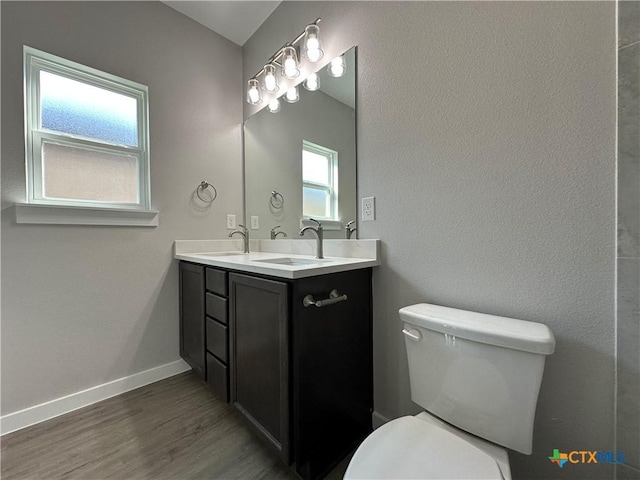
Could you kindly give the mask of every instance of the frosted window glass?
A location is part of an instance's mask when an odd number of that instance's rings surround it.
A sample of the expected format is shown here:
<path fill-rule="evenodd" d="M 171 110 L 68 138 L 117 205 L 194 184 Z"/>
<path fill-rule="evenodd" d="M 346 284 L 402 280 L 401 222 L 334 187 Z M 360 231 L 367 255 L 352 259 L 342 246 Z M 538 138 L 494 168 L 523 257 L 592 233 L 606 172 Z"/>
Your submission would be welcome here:
<path fill-rule="evenodd" d="M 138 203 L 138 158 L 133 155 L 129 155 L 100 152 L 89 149 L 68 146 L 44 142 L 42 148 L 42 152 L 44 172 L 44 195 L 48 198 L 99 201 L 114 203 Z"/>
<path fill-rule="evenodd" d="M 316 189 L 311 187 L 303 186 L 303 215 L 311 217 L 320 217 L 325 218 L 330 216 L 330 195 L 326 190 Z"/>
<path fill-rule="evenodd" d="M 303 181 L 317 183 L 315 184 L 329 185 L 329 159 L 325 156 L 305 150 L 303 150 Z"/>
<path fill-rule="evenodd" d="M 45 71 L 40 71 L 40 93 L 41 123 L 43 128 L 68 134 L 86 137 L 112 143 L 134 147 L 138 147 L 137 102 L 135 98 L 117 93 Z"/>

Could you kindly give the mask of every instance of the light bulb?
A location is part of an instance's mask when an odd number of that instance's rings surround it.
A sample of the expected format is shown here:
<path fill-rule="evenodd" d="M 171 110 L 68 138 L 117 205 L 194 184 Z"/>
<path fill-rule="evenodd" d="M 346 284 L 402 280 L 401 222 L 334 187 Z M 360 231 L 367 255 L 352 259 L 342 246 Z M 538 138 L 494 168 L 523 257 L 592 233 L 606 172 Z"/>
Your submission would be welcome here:
<path fill-rule="evenodd" d="M 248 80 L 247 101 L 248 103 L 254 105 L 260 104 L 262 101 L 261 95 L 259 89 L 259 82 L 255 79 Z"/>
<path fill-rule="evenodd" d="M 283 54 L 283 62 L 282 75 L 286 78 L 292 79 L 299 76 L 298 62 L 296 53 L 295 48 L 291 46 L 286 46 L 288 47 L 284 47 Z"/>
<path fill-rule="evenodd" d="M 314 49 L 319 49 L 319 45 L 320 46 L 318 38 L 315 36 L 311 37 L 307 40 L 307 49 L 311 50 Z"/>
<path fill-rule="evenodd" d="M 320 87 L 320 80 L 317 74 L 315 73 L 311 73 L 306 79 L 304 83 L 304 87 L 308 90 L 311 91 L 315 91 L 319 89 Z"/>
<path fill-rule="evenodd" d="M 299 99 L 298 87 L 294 86 L 288 90 L 287 91 L 283 99 L 289 103 L 294 103 L 298 101 Z"/>
<path fill-rule="evenodd" d="M 327 69 L 329 75 L 333 77 L 341 77 L 345 74 L 346 70 L 346 65 L 345 61 L 344 56 L 340 56 L 333 59 L 330 63 Z"/>
<path fill-rule="evenodd" d="M 264 87 L 267 92 L 274 93 L 278 91 L 279 89 L 275 72 L 276 70 L 274 65 L 266 65 L 264 68 L 265 73 L 264 82 Z"/>
<path fill-rule="evenodd" d="M 309 61 L 313 63 L 316 62 L 322 58 L 323 54 L 323 52 L 319 49 L 307 49 L 305 53 L 306 53 L 306 57 Z"/>
<path fill-rule="evenodd" d="M 280 111 L 280 102 L 278 98 L 274 99 L 272 99 L 269 103 L 267 109 L 268 107 L 269 112 L 274 113 L 276 113 Z"/>

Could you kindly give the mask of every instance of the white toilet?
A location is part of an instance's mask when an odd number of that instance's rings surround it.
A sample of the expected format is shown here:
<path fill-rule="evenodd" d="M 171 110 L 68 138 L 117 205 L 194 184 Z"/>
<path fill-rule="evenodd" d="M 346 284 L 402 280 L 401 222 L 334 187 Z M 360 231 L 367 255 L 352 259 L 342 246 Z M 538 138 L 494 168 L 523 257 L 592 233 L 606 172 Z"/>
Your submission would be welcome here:
<path fill-rule="evenodd" d="M 427 410 L 415 416 L 406 416 L 390 421 L 373 432 L 358 448 L 345 473 L 344 479 L 492 479 L 511 480 L 511 475 L 506 447 L 527 454 L 531 454 L 535 410 L 546 356 L 554 352 L 555 340 L 550 328 L 543 324 L 483 314 L 428 304 L 419 304 L 400 309 L 408 357 L 412 400 Z"/>

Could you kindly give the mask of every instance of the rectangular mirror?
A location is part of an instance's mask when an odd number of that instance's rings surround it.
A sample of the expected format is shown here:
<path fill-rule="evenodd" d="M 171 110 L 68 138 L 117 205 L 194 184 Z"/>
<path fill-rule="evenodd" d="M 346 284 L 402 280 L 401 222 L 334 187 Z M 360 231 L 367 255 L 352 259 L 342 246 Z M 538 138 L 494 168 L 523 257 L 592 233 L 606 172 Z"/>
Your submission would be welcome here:
<path fill-rule="evenodd" d="M 346 69 L 342 77 L 329 76 L 327 65 L 317 72 L 320 85 L 319 90 L 309 91 L 303 86 L 304 82 L 298 85 L 299 101 L 290 103 L 280 96 L 280 110 L 275 114 L 264 108 L 244 122 L 245 209 L 245 221 L 252 239 L 269 239 L 273 228 L 279 226 L 276 231 L 285 233 L 287 238 L 296 239 L 303 219 L 311 217 L 323 223 L 325 238 L 346 238 L 346 224 L 356 220 L 356 111 L 355 106 L 356 52 L 355 46 L 344 54 Z M 255 217 L 258 217 L 258 229 L 250 228 L 255 226 Z M 357 231 L 350 236 L 355 240 Z M 285 238 L 281 233 L 277 238 Z"/>

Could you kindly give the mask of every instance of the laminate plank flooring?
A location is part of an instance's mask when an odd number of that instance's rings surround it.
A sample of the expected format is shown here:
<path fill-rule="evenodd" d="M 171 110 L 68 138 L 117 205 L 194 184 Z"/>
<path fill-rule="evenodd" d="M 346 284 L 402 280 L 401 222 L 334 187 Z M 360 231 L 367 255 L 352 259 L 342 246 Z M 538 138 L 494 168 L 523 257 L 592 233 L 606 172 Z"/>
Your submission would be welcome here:
<path fill-rule="evenodd" d="M 230 406 L 217 400 L 202 381 L 191 373 L 185 373 L 155 383 L 4 436 L 1 440 L 1 475 L 3 479 L 196 479 L 294 480 L 299 478 L 292 469 L 285 466 L 248 430 L 238 412 Z M 344 461 L 328 477 L 341 478 L 346 466 Z"/>

